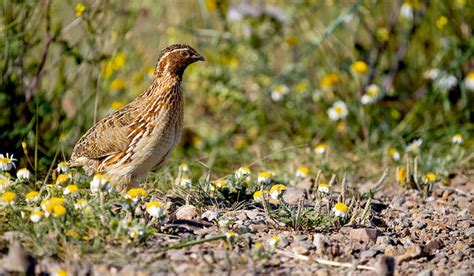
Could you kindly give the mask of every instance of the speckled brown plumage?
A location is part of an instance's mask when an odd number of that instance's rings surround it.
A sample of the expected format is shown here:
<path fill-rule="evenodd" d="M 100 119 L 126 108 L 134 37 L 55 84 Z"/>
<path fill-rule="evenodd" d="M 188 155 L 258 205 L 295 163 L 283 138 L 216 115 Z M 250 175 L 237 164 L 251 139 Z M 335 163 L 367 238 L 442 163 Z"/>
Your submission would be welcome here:
<path fill-rule="evenodd" d="M 102 119 L 86 132 L 75 145 L 69 163 L 73 166 L 83 166 L 86 171 L 107 174 L 122 190 L 137 185 L 150 170 L 160 167 L 170 155 L 180 139 L 183 125 L 183 98 L 181 88 L 181 82 L 184 71 L 187 66 L 195 62 L 204 60 L 204 58 L 188 45 L 174 44 L 162 50 L 158 59 L 154 74 L 154 79 L 147 90 L 127 105 Z"/>

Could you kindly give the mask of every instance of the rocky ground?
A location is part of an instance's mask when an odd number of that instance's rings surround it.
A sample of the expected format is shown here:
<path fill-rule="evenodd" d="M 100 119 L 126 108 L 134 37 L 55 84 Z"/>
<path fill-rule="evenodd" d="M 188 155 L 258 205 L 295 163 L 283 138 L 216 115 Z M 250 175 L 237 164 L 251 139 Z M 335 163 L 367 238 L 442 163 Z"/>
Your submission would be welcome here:
<path fill-rule="evenodd" d="M 53 256 L 34 261 L 17 242 L 12 242 L 9 248 L 10 252 L 3 257 L 1 275 L 17 270 L 30 263 L 30 271 L 54 273 L 65 267 L 71 274 L 118 275 L 178 274 L 227 274 L 236 275 L 261 274 L 334 275 L 351 273 L 365 275 L 389 275 L 393 273 L 400 275 L 472 275 L 474 271 L 474 203 L 474 183 L 472 176 L 459 174 L 452 178 L 450 187 L 436 186 L 431 196 L 425 197 L 415 190 L 404 190 L 395 185 L 386 185 L 371 203 L 373 216 L 365 225 L 346 225 L 337 230 L 329 229 L 317 233 L 292 230 L 268 219 L 263 209 L 246 210 L 242 209 L 229 212 L 210 211 L 200 214 L 194 206 L 184 205 L 175 214 L 175 219 L 165 227 L 180 235 L 158 235 L 144 247 L 111 248 L 107 256 L 88 256 L 90 261 L 79 261 L 72 256 L 64 263 L 58 262 Z M 229 218 L 232 229 L 239 235 L 227 238 L 219 237 L 222 227 L 216 222 L 219 217 Z M 159 251 L 163 246 L 175 244 L 187 236 L 194 237 L 189 243 L 179 244 L 184 248 Z M 271 241 L 276 235 L 280 240 L 275 248 L 271 247 Z M 196 235 L 205 240 L 193 245 Z M 261 241 L 261 245 L 256 245 L 254 241 Z"/>

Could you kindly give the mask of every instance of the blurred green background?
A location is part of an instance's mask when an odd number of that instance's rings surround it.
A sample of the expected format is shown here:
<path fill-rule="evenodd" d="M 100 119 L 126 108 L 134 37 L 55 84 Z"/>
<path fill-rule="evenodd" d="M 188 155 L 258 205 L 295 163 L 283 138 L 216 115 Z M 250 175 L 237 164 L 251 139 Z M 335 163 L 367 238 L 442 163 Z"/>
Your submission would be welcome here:
<path fill-rule="evenodd" d="M 390 149 L 405 153 L 407 144 L 417 138 L 424 139 L 420 149 L 441 156 L 450 148 L 453 135 L 460 134 L 465 142 L 462 146 L 472 150 L 473 111 L 474 69 L 472 29 L 474 20 L 474 1 L 375 1 L 300 0 L 290 1 L 153 1 L 149 0 L 127 1 L 3 1 L 1 5 L 0 79 L 0 153 L 13 153 L 20 163 L 18 167 L 36 167 L 39 174 L 45 174 L 54 161 L 67 160 L 74 143 L 97 120 L 128 102 L 145 90 L 151 80 L 153 68 L 160 50 L 173 42 L 190 44 L 206 58 L 207 62 L 191 65 L 184 76 L 185 112 L 185 131 L 178 149 L 167 166 L 176 167 L 181 161 L 204 169 L 200 162 L 220 173 L 228 173 L 243 165 L 282 166 L 291 169 L 303 164 L 351 166 L 356 172 L 362 162 L 369 169 L 385 162 Z M 324 160 L 314 154 L 314 146 L 327 144 Z M 447 161 L 432 161 L 431 167 L 459 160 L 454 155 Z"/>

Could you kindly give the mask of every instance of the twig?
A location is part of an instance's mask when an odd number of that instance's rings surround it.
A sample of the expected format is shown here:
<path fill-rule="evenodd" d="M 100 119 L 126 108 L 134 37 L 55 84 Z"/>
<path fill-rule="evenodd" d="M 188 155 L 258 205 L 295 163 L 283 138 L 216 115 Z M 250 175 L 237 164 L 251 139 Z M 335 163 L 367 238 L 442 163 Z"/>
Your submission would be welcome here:
<path fill-rule="evenodd" d="M 299 254 L 281 250 L 277 248 L 276 252 L 287 257 L 304 261 L 310 261 L 308 260 L 316 261 L 317 263 L 326 265 L 339 267 L 354 268 L 362 270 L 376 271 L 377 270 L 373 267 L 364 265 L 355 265 L 351 263 L 345 263 L 341 262 L 333 261 L 317 258 L 310 258 L 310 257 Z"/>

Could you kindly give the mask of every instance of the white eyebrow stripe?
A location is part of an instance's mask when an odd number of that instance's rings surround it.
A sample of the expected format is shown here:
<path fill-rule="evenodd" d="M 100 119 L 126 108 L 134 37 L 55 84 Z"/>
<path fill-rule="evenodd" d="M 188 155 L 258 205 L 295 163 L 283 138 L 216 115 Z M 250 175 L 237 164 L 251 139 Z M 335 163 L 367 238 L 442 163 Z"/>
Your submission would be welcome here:
<path fill-rule="evenodd" d="M 177 48 L 179 49 L 175 49 L 163 55 L 160 60 L 162 60 L 166 58 L 169 54 L 180 51 L 189 50 L 188 48 Z"/>

